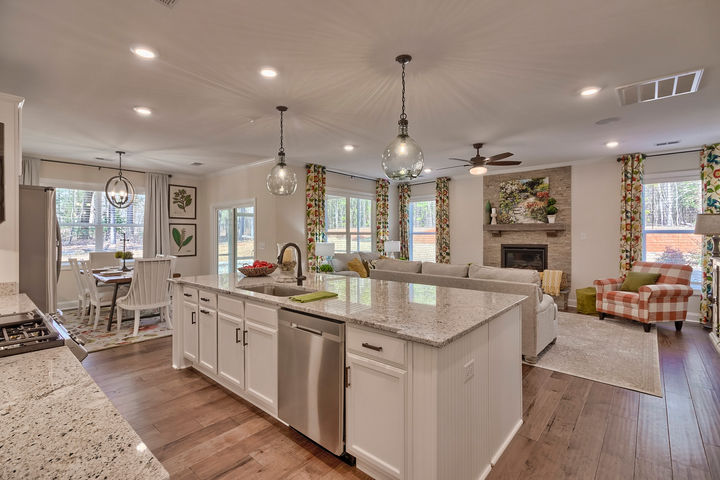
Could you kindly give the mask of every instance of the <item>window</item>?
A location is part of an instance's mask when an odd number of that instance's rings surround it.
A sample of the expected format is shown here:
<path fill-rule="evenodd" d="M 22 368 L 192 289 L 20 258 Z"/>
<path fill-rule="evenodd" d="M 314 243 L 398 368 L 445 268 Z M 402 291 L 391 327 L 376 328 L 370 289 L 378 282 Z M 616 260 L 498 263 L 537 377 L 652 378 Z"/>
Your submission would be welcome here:
<path fill-rule="evenodd" d="M 410 260 L 435 262 L 436 238 L 436 207 L 435 200 L 427 200 L 410 201 L 409 218 L 410 216 L 409 226 L 410 230 L 409 235 L 409 244 Z"/>
<path fill-rule="evenodd" d="M 89 252 L 110 251 L 120 251 L 123 247 L 123 232 L 126 239 L 126 250 L 132 252 L 135 257 L 143 257 L 143 236 L 145 195 L 136 194 L 133 204 L 124 209 L 117 209 L 109 203 L 103 191 L 56 188 L 56 210 L 62 238 L 62 261 L 66 263 L 69 258 L 89 260 Z"/>
<path fill-rule="evenodd" d="M 700 289 L 702 278 L 702 236 L 693 234 L 697 212 L 701 213 L 702 197 L 701 183 L 696 174 L 687 178 L 680 178 L 675 174 L 672 179 L 645 180 L 643 191 L 643 256 L 646 261 L 692 265 L 693 269 L 691 280 L 691 286 L 696 289 Z"/>
<path fill-rule="evenodd" d="M 325 208 L 326 220 L 326 233 L 327 241 L 335 244 L 335 253 L 362 252 L 369 252 L 374 251 L 373 244 L 372 216 L 373 206 L 373 199 L 340 194 L 338 195 L 327 195 Z"/>
<path fill-rule="evenodd" d="M 248 263 L 253 263 L 255 256 L 255 214 L 254 205 L 250 203 L 233 207 L 216 209 L 217 235 L 217 248 L 216 253 L 217 273 L 233 273 L 236 268 Z"/>

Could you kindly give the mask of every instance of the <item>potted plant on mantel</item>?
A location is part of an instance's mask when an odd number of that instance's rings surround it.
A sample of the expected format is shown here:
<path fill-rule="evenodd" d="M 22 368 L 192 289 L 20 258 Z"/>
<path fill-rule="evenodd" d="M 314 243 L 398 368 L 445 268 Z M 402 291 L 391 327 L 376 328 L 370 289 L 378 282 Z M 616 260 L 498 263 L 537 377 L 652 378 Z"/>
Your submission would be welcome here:
<path fill-rule="evenodd" d="M 554 224 L 556 219 L 556 215 L 558 211 L 557 207 L 554 205 L 557 203 L 556 198 L 550 197 L 547 202 L 546 211 L 548 223 Z"/>

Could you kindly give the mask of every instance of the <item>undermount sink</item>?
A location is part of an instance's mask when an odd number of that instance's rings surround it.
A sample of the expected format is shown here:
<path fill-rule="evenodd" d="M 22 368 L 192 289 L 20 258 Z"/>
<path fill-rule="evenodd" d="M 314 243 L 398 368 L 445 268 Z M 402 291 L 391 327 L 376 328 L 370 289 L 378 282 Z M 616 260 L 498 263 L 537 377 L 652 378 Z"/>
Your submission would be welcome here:
<path fill-rule="evenodd" d="M 313 291 L 296 287 L 280 285 L 266 284 L 268 285 L 264 285 L 249 287 L 239 287 L 244 290 L 280 297 L 288 297 L 296 295 L 300 295 L 309 293 L 313 293 Z"/>

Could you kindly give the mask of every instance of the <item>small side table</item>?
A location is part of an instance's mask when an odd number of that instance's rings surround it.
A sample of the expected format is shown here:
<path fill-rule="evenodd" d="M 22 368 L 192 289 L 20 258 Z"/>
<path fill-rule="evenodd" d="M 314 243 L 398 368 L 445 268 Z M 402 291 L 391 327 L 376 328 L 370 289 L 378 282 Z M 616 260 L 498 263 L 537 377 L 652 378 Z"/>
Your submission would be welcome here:
<path fill-rule="evenodd" d="M 560 294 L 552 297 L 557 305 L 560 311 L 567 311 L 568 305 L 568 300 L 570 289 L 563 289 L 565 290 L 560 290 Z"/>

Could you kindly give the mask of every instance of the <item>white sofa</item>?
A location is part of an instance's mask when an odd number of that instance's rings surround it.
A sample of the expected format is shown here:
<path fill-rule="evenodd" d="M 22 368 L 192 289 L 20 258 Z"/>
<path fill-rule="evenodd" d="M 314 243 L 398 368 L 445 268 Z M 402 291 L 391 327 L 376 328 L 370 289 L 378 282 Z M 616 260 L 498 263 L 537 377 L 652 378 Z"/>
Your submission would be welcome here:
<path fill-rule="evenodd" d="M 542 351 L 555 341 L 557 334 L 557 307 L 552 297 L 542 293 L 538 271 L 531 270 L 488 267 L 475 264 L 465 265 L 439 264 L 431 262 L 418 262 L 383 259 L 374 262 L 374 269 L 370 269 L 370 278 L 449 287 L 525 295 L 527 298 L 521 303 L 522 315 L 522 348 L 523 358 L 530 363 L 536 363 Z"/>
<path fill-rule="evenodd" d="M 341 254 L 335 254 L 332 258 L 333 274 L 347 276 L 357 277 L 360 275 L 356 272 L 348 269 L 347 263 L 354 259 L 360 260 L 364 263 L 373 262 L 379 259 L 381 255 L 379 253 L 371 252 L 351 252 L 353 253 Z"/>

